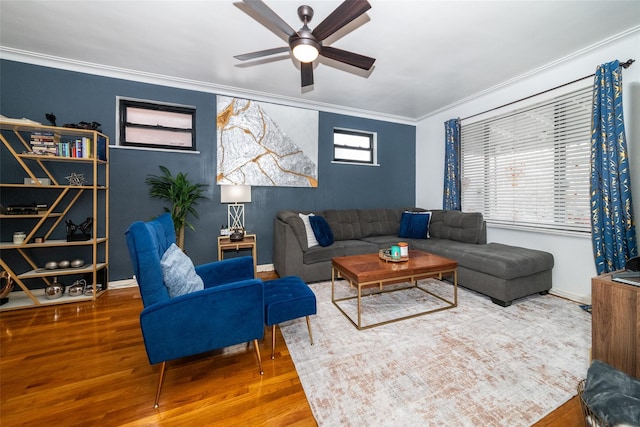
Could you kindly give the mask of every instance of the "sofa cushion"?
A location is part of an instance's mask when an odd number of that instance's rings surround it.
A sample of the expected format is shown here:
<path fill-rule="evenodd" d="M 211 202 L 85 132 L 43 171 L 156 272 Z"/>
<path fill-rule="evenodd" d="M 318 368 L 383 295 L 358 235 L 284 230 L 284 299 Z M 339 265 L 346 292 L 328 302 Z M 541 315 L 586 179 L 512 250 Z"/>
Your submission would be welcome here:
<path fill-rule="evenodd" d="M 411 212 L 405 211 L 402 215 L 399 229 L 398 236 L 403 238 L 426 239 L 429 235 L 428 233 L 431 216 L 431 212 Z"/>
<path fill-rule="evenodd" d="M 400 218 L 400 209 L 388 209 L 380 208 L 378 209 L 366 209 L 358 210 L 358 215 L 360 219 L 360 224 L 362 235 L 362 237 L 392 235 L 396 234 L 399 226 Z"/>
<path fill-rule="evenodd" d="M 361 239 L 363 241 L 376 245 L 380 249 L 387 249 L 393 245 L 397 245 L 400 240 L 396 234 L 381 236 L 372 236 Z M 406 239 L 406 241 L 410 242 L 410 239 Z"/>
<path fill-rule="evenodd" d="M 173 242 L 163 255 L 161 261 L 164 283 L 168 291 L 171 298 L 204 289 L 204 284 L 202 279 L 196 273 L 195 268 L 190 258 Z"/>
<path fill-rule="evenodd" d="M 351 255 L 355 255 L 373 253 L 377 253 L 379 250 L 378 245 L 373 243 L 362 240 L 346 240 L 339 243 L 344 247 L 345 251 L 345 255 L 349 256 Z"/>
<path fill-rule="evenodd" d="M 310 249 L 303 254 L 303 264 L 309 264 L 331 261 L 331 258 L 335 257 L 374 253 L 378 252 L 379 248 L 377 244 L 361 240 L 344 240 L 342 241 L 336 241 L 331 245 L 326 247 L 318 246 Z"/>
<path fill-rule="evenodd" d="M 324 211 L 324 216 L 329 224 L 334 236 L 335 241 L 358 239 L 362 237 L 362 233 L 360 225 L 360 220 L 358 214 L 358 210 L 354 209 L 346 209 L 344 210 L 328 210 Z"/>
<path fill-rule="evenodd" d="M 334 243 L 334 237 L 331 229 L 329 225 L 326 220 L 322 216 L 318 215 L 309 215 L 309 221 L 313 230 L 316 239 L 319 245 L 325 247 L 330 245 Z"/>
<path fill-rule="evenodd" d="M 326 247 L 318 246 L 308 249 L 303 255 L 303 264 L 312 264 L 326 261 L 330 261 L 332 257 L 338 257 L 347 255 L 344 247 L 339 243 L 335 243 L 331 245 Z"/>
<path fill-rule="evenodd" d="M 431 223 L 429 229 L 430 237 L 476 244 L 481 243 L 483 236 L 483 217 L 481 213 L 465 213 L 458 211 L 440 211 L 432 217 Z"/>
<path fill-rule="evenodd" d="M 541 251 L 496 243 L 492 243 L 480 245 L 470 245 L 466 243 L 443 239 L 429 239 L 424 241 L 413 240 L 409 245 L 441 256 L 457 260 L 459 266 L 507 280 L 528 276 L 544 271 L 551 270 L 554 264 L 553 254 Z"/>
<path fill-rule="evenodd" d="M 282 210 L 277 213 L 277 218 L 282 221 L 286 223 L 290 226 L 300 245 L 303 251 L 306 251 L 309 247 L 308 245 L 305 225 L 303 221 L 299 216 L 299 212 L 296 212 L 288 210 Z"/>

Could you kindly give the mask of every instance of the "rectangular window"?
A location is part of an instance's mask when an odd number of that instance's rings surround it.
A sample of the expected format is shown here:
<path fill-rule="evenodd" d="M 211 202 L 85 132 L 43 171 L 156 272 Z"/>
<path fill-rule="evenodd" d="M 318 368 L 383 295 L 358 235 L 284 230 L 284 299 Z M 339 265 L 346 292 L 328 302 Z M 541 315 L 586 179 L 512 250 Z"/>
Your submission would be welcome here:
<path fill-rule="evenodd" d="M 187 150 L 195 151 L 196 147 L 195 140 L 195 107 L 126 99 L 119 99 L 120 134 L 119 144 L 125 146 Z"/>
<path fill-rule="evenodd" d="M 589 192 L 592 87 L 585 88 L 518 110 L 461 127 L 461 173 L 463 210 L 482 212 L 488 223 L 543 229 L 590 232 L 590 197 Z"/>
<path fill-rule="evenodd" d="M 334 151 L 333 160 L 339 162 L 346 162 L 372 165 L 377 161 L 375 149 L 376 147 L 376 134 L 359 131 L 349 130 L 334 128 Z"/>

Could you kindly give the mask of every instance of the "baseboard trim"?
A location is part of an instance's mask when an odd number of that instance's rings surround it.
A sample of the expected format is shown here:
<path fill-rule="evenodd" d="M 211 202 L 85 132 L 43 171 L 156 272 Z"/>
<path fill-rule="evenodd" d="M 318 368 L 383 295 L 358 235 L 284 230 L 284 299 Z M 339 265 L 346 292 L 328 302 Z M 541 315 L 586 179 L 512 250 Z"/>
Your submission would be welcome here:
<path fill-rule="evenodd" d="M 110 281 L 109 284 L 108 289 L 112 290 L 115 289 L 120 289 L 124 288 L 137 287 L 138 285 L 136 280 L 135 277 L 134 278 L 115 281 Z"/>
<path fill-rule="evenodd" d="M 265 264 L 261 265 L 258 265 L 257 268 L 257 272 L 267 272 L 274 271 L 274 265 L 272 264 Z"/>
<path fill-rule="evenodd" d="M 549 293 L 553 295 L 567 299 L 584 304 L 591 304 L 591 295 L 581 295 L 573 293 L 555 289 L 552 288 Z"/>

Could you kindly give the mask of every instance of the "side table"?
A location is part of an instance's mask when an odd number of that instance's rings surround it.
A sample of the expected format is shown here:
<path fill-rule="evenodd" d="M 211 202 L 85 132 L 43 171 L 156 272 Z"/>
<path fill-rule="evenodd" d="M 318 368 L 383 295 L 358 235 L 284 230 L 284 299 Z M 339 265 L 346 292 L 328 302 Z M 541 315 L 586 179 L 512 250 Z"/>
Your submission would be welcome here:
<path fill-rule="evenodd" d="M 233 250 L 237 251 L 241 249 L 251 249 L 254 265 L 254 277 L 258 278 L 257 277 L 257 249 L 256 234 L 246 234 L 243 240 L 234 242 L 230 240 L 229 236 L 218 236 L 218 260 L 223 260 L 224 251 Z"/>
<path fill-rule="evenodd" d="M 617 282 L 611 279 L 611 273 L 608 273 L 592 278 L 592 358 L 600 360 L 633 377 L 640 378 L 640 287 Z"/>

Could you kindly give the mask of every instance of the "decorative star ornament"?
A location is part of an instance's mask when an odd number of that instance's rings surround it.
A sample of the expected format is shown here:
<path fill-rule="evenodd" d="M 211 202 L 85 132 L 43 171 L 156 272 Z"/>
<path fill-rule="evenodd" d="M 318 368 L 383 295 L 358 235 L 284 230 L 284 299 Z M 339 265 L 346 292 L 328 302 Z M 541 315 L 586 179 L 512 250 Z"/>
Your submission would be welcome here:
<path fill-rule="evenodd" d="M 86 181 L 83 173 L 74 173 L 76 172 L 72 173 L 68 176 L 65 178 L 69 181 L 69 185 L 76 186 L 80 186 L 84 185 Z"/>

